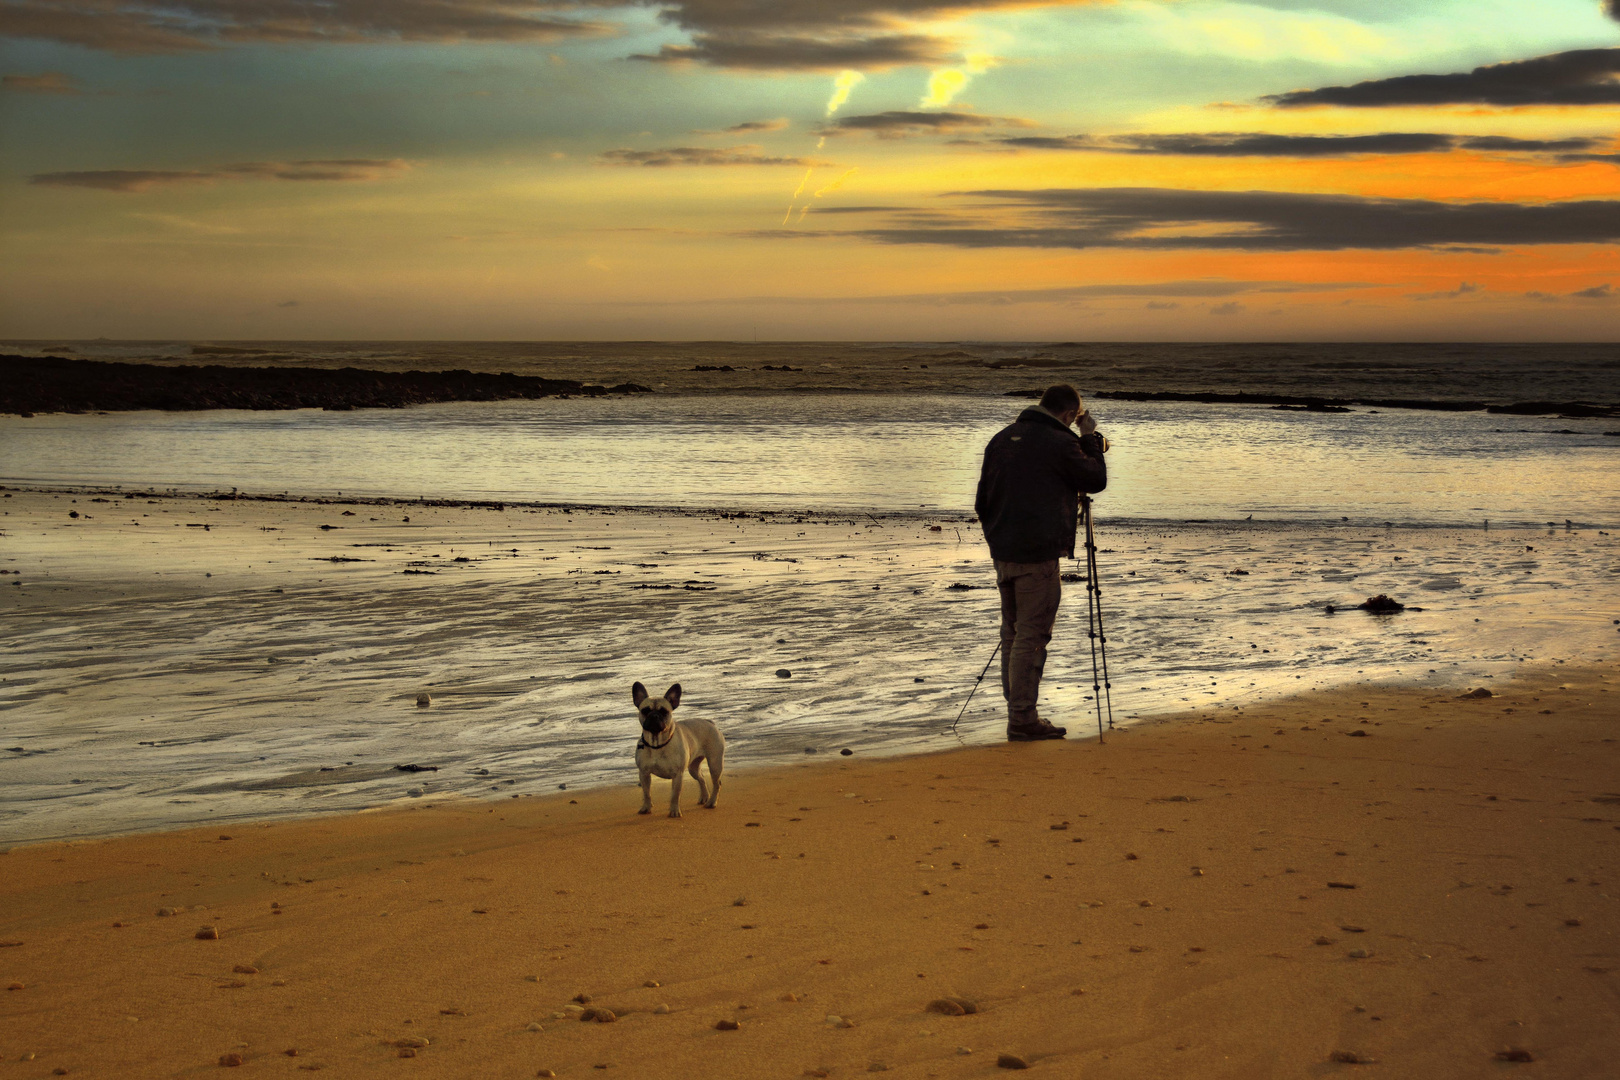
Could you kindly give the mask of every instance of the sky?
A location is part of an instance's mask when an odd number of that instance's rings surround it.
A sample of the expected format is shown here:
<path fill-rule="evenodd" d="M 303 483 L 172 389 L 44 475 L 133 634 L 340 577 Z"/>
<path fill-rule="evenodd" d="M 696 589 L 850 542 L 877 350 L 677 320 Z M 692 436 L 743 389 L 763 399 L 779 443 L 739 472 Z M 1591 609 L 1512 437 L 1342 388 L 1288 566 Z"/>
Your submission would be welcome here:
<path fill-rule="evenodd" d="M 1284 340 L 1617 340 L 1620 328 L 1620 0 L 315 0 L 0 0 L 0 337 L 237 339 Z"/>

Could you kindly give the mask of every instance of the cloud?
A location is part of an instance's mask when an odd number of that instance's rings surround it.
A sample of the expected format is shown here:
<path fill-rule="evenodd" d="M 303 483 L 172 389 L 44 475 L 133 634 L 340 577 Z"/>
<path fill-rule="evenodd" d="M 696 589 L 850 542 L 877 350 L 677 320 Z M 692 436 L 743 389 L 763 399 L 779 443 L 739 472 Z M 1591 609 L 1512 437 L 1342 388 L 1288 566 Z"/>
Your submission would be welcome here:
<path fill-rule="evenodd" d="M 601 164 L 655 167 L 688 166 L 791 165 L 806 167 L 821 163 L 806 158 L 769 156 L 758 153 L 760 147 L 749 145 L 726 148 L 676 147 L 647 150 L 616 149 L 605 151 L 597 159 Z"/>
<path fill-rule="evenodd" d="M 1327 293 L 1381 287 L 1374 284 L 1355 282 L 1306 283 L 1281 281 L 1214 279 L 1194 279 L 1177 281 L 1134 283 L 1106 283 L 1048 288 L 962 291 L 850 296 L 758 295 L 718 299 L 705 302 L 720 304 L 846 305 L 857 304 L 916 304 L 934 306 L 1069 303 L 1093 299 L 1188 298 L 1199 299 L 1221 299 L 1242 295 Z M 1179 303 L 1160 303 L 1148 303 L 1148 307 L 1156 309 L 1180 307 Z M 691 301 L 652 301 L 651 304 L 685 304 Z M 814 235 L 782 231 L 775 235 Z"/>
<path fill-rule="evenodd" d="M 560 0 L 326 0 L 314 4 L 306 0 L 0 0 L 0 36 L 49 40 L 120 54 L 167 53 L 254 43 L 288 44 L 346 42 L 531 42 L 607 32 L 608 26 L 575 16 L 580 10 L 601 5 Z"/>
<path fill-rule="evenodd" d="M 381 179 L 407 170 L 410 164 L 400 160 L 352 159 L 330 159 L 287 162 L 257 162 L 237 163 L 204 170 L 101 170 L 42 173 L 30 176 L 29 184 L 52 187 L 75 187 L 125 193 L 140 192 L 156 186 L 189 183 L 208 183 L 227 180 L 334 181 L 368 181 Z"/>
<path fill-rule="evenodd" d="M 1612 285 L 1606 283 L 1601 285 L 1571 293 L 1570 296 L 1583 299 L 1598 299 L 1603 300 L 1612 299 L 1620 295 Z"/>
<path fill-rule="evenodd" d="M 919 29 L 918 24 L 985 11 L 1094 3 L 1102 0 L 771 0 L 630 0 L 642 6 L 659 8 L 661 19 L 689 33 L 689 44 L 663 46 L 657 53 L 636 55 L 633 59 L 663 62 L 694 62 L 723 67 L 775 70 L 873 70 L 916 65 L 941 68 L 960 53 L 959 44 L 949 37 Z M 988 58 L 976 53 L 961 57 L 965 75 L 976 74 L 974 66 L 988 67 Z"/>
<path fill-rule="evenodd" d="M 934 112 L 893 110 L 880 113 L 845 117 L 819 129 L 820 134 L 831 135 L 865 132 L 887 139 L 903 138 L 919 134 L 941 134 L 978 131 L 996 127 L 1026 128 L 1035 126 L 1030 121 L 1012 117 L 986 116 L 970 113 L 942 111 Z"/>
<path fill-rule="evenodd" d="M 0 89 L 10 92 L 59 95 L 82 95 L 84 91 L 76 78 L 65 73 L 56 71 L 49 71 L 36 75 L 7 74 L 0 78 Z"/>
<path fill-rule="evenodd" d="M 1243 312 L 1247 309 L 1245 305 L 1241 303 L 1233 301 L 1217 305 L 1211 308 L 1209 314 L 1217 316 L 1225 316 L 1238 314 Z"/>
<path fill-rule="evenodd" d="M 789 120 L 785 118 L 778 118 L 765 120 L 748 121 L 733 125 L 724 129 L 725 133 L 735 134 L 758 133 L 766 133 L 784 130 L 790 126 Z"/>
<path fill-rule="evenodd" d="M 972 77 L 984 73 L 996 64 L 995 58 L 984 53 L 968 53 L 960 67 L 935 70 L 930 74 L 925 94 L 919 104 L 919 108 L 942 108 L 948 105 L 968 84 Z"/>
<path fill-rule="evenodd" d="M 858 70 L 847 69 L 839 72 L 834 81 L 833 91 L 826 105 L 825 116 L 830 117 L 849 100 L 855 86 L 866 79 L 864 75 Z"/>
<path fill-rule="evenodd" d="M 1568 155 L 1598 146 L 1601 140 L 1586 138 L 1535 140 L 1496 136 L 1468 137 L 1434 133 L 1385 132 L 1380 134 L 1319 136 L 1258 133 L 1162 134 L 1127 134 L 1095 138 L 1083 135 L 1051 137 L 1035 136 L 1014 136 L 995 139 L 995 143 L 1020 149 L 1160 155 L 1233 157 L 1264 156 L 1308 158 L 1381 154 L 1435 153 L 1459 150 L 1505 153 L 1556 153 Z M 1584 159 L 1608 155 L 1583 155 Z"/>
<path fill-rule="evenodd" d="M 696 35 L 692 45 L 665 45 L 655 54 L 632 54 L 628 59 L 661 63 L 698 62 L 717 67 L 766 70 L 835 71 L 847 69 L 877 69 L 937 63 L 947 55 L 950 44 L 922 35 L 908 34 L 861 37 L 814 38 L 783 35 L 746 34 L 722 36 Z"/>
<path fill-rule="evenodd" d="M 1505 106 L 1596 106 L 1620 104 L 1620 82 L 1613 77 L 1620 72 L 1620 48 L 1572 50 L 1536 58 L 1478 67 L 1469 72 L 1439 75 L 1419 74 L 1367 81 L 1351 85 L 1292 91 L 1261 99 L 1280 108 L 1331 106 L 1366 108 L 1458 104 Z"/>
<path fill-rule="evenodd" d="M 1445 299 L 1454 299 L 1469 295 L 1481 293 L 1485 291 L 1484 287 L 1476 283 L 1465 282 L 1460 283 L 1456 289 L 1416 294 L 1409 294 L 1407 298 L 1412 300 L 1423 301 Z"/>
<path fill-rule="evenodd" d="M 1620 201 L 1592 200 L 1529 204 L 1505 202 L 1458 202 L 1267 191 L 1211 191 L 1156 188 L 1093 188 L 1089 189 L 987 190 L 956 193 L 980 216 L 900 221 L 885 227 L 834 233 L 886 244 L 930 244 L 966 248 L 1102 248 L 1242 250 L 1255 251 L 1437 248 L 1486 252 L 1501 246 L 1552 244 L 1602 244 L 1620 241 Z"/>

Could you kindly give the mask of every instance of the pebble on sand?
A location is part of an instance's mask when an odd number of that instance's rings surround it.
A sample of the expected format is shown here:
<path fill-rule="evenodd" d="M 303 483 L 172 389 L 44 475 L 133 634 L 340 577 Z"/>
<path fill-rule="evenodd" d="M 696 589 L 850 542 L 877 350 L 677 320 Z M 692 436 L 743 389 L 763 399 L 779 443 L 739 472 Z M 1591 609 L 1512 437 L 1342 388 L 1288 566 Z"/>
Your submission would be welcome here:
<path fill-rule="evenodd" d="M 740 1024 L 737 1020 L 723 1019 L 716 1022 L 714 1026 L 715 1030 L 726 1031 L 733 1031 L 740 1030 Z"/>
<path fill-rule="evenodd" d="M 671 1011 L 670 1006 L 664 1003 L 661 1003 L 652 1009 L 652 1012 L 657 1015 L 668 1015 Z"/>
<path fill-rule="evenodd" d="M 1468 691 L 1460 695 L 1458 699 L 1488 699 L 1494 697 L 1493 692 L 1489 689 L 1484 687 L 1480 687 Z"/>
<path fill-rule="evenodd" d="M 8 984 L 7 989 L 9 991 L 19 991 L 25 989 L 25 984 L 18 982 L 13 982 Z"/>
<path fill-rule="evenodd" d="M 253 975 L 259 973 L 259 969 L 255 966 L 244 964 L 238 964 L 233 967 L 233 973 Z"/>
<path fill-rule="evenodd" d="M 222 1067 L 240 1067 L 244 1062 L 242 1056 L 238 1053 L 231 1052 L 220 1056 L 217 1063 Z"/>
<path fill-rule="evenodd" d="M 959 1004 L 949 999 L 942 998 L 930 1001 L 925 1007 L 925 1011 L 948 1016 L 960 1016 L 966 1014 L 966 1010 Z"/>
<path fill-rule="evenodd" d="M 403 1058 L 414 1058 L 417 1054 L 417 1050 L 413 1048 L 401 1048 L 398 1052 L 398 1057 Z"/>
<path fill-rule="evenodd" d="M 431 1044 L 428 1039 L 424 1037 L 414 1036 L 407 1036 L 394 1041 L 392 1045 L 398 1048 L 404 1049 L 406 1048 L 415 1049 L 426 1048 Z"/>
<path fill-rule="evenodd" d="M 1342 1050 L 1331 1053 L 1328 1058 L 1330 1062 L 1356 1065 L 1375 1064 L 1376 1060 L 1351 1052 Z"/>
<path fill-rule="evenodd" d="M 542 1026 L 537 1022 L 532 1022 L 527 1025 L 526 1031 L 538 1033 L 544 1030 Z"/>
<path fill-rule="evenodd" d="M 780 668 L 775 671 L 776 677 L 786 679 L 791 678 L 792 673 L 788 668 Z"/>
<path fill-rule="evenodd" d="M 220 934 L 217 928 L 212 926 L 205 926 L 197 931 L 194 937 L 198 940 L 220 940 Z"/>
<path fill-rule="evenodd" d="M 1516 1047 L 1511 1047 L 1495 1053 L 1496 1060 L 1505 1062 L 1528 1063 L 1536 1060 L 1528 1050 Z"/>
<path fill-rule="evenodd" d="M 416 705 L 421 708 L 425 708 L 431 706 L 431 695 L 426 692 L 420 692 L 416 697 Z"/>
<path fill-rule="evenodd" d="M 594 1006 L 585 1009 L 580 1015 L 580 1021 L 585 1022 L 610 1023 L 617 1021 L 617 1015 L 608 1008 Z"/>
<path fill-rule="evenodd" d="M 1030 1068 L 1029 1063 L 1024 1059 L 1016 1055 L 1003 1053 L 998 1056 L 996 1064 L 999 1068 L 1020 1070 Z"/>
<path fill-rule="evenodd" d="M 1370 958 L 1373 954 L 1370 950 L 1359 948 L 1350 951 L 1348 954 L 1349 958 L 1362 959 Z"/>

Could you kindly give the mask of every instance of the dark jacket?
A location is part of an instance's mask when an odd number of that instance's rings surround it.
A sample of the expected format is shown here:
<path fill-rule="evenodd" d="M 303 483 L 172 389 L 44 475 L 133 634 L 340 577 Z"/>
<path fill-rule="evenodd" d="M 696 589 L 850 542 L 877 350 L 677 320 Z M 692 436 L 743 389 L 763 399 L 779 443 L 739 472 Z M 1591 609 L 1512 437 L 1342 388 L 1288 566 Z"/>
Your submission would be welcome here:
<path fill-rule="evenodd" d="M 986 447 L 974 505 L 995 561 L 1040 562 L 1074 556 L 1079 494 L 1103 491 L 1108 478 L 1099 435 L 1079 436 L 1045 411 L 1034 407 L 1024 410 L 1016 422 L 996 434 Z"/>

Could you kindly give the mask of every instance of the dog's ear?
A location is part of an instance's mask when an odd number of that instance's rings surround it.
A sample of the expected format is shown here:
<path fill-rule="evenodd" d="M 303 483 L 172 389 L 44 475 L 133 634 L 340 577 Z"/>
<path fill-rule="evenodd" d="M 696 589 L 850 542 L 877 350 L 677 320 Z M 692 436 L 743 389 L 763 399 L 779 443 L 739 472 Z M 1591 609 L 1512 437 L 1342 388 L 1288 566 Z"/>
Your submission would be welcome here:
<path fill-rule="evenodd" d="M 664 697 L 672 710 L 679 706 L 681 695 L 681 685 L 678 683 L 671 686 L 665 693 Z"/>
<path fill-rule="evenodd" d="M 639 710 L 640 705 L 650 696 L 643 685 L 638 681 L 633 684 L 632 691 L 632 697 L 634 703 Z"/>

